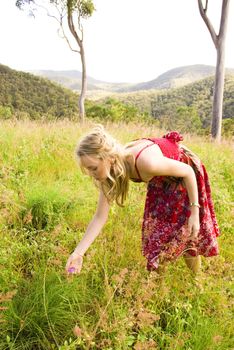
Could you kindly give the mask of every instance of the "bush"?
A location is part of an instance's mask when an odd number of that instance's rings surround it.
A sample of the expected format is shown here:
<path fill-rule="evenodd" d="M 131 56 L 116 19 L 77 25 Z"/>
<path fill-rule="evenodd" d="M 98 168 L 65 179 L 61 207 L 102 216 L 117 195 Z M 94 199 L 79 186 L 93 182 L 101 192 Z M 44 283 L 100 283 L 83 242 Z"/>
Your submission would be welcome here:
<path fill-rule="evenodd" d="M 10 119 L 12 116 L 12 112 L 10 108 L 11 107 L 0 106 L 0 119 Z"/>
<path fill-rule="evenodd" d="M 168 115 L 164 115 L 158 118 L 160 125 L 160 127 L 164 128 L 168 130 L 177 130 L 183 133 L 189 132 L 190 133 L 194 133 L 199 134 L 202 130 L 202 123 L 197 111 L 194 107 L 181 106 L 177 108 L 176 113 Z"/>
<path fill-rule="evenodd" d="M 222 132 L 223 136 L 229 137 L 233 137 L 234 135 L 234 118 L 230 119 L 232 118 L 227 118 L 222 121 Z"/>
<path fill-rule="evenodd" d="M 104 121 L 118 122 L 123 121 L 127 123 L 131 121 L 141 121 L 149 119 L 148 113 L 140 113 L 138 109 L 131 105 L 125 104 L 112 98 L 107 98 L 103 103 L 99 103 L 88 101 L 86 104 L 86 113 L 87 117 L 97 119 L 103 122 Z"/>
<path fill-rule="evenodd" d="M 26 201 L 25 208 L 21 213 L 22 218 L 24 224 L 28 227 L 39 230 L 44 229 L 50 229 L 54 227 L 61 219 L 62 213 L 65 213 L 72 208 L 73 204 L 71 199 L 65 197 L 64 193 L 60 193 L 57 189 L 45 188 L 38 186 L 38 188 L 31 189 L 30 193 L 26 194 Z"/>

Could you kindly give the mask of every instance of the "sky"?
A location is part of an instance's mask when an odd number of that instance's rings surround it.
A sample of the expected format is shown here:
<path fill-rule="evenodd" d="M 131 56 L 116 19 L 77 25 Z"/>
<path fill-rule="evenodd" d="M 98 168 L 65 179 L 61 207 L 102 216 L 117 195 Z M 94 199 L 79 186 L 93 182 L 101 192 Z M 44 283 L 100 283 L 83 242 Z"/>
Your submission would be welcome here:
<path fill-rule="evenodd" d="M 93 0 L 96 10 L 91 18 L 84 21 L 84 42 L 86 55 L 87 73 L 90 77 L 109 82 L 123 82 L 136 83 L 152 80 L 167 71 L 177 67 L 197 64 L 216 65 L 216 50 L 207 28 L 199 13 L 197 0 Z M 58 26 L 55 20 L 40 12 L 35 17 L 30 17 L 27 11 L 21 11 L 16 8 L 14 0 L 0 0 L 0 63 L 8 66 L 13 69 L 26 71 L 47 69 L 52 70 L 81 70 L 80 55 L 70 50 L 66 42 L 59 35 L 57 30 Z M 225 66 L 234 69 L 234 0 L 230 0 Z M 209 0 L 208 16 L 217 33 L 219 26 L 222 0 Z"/>

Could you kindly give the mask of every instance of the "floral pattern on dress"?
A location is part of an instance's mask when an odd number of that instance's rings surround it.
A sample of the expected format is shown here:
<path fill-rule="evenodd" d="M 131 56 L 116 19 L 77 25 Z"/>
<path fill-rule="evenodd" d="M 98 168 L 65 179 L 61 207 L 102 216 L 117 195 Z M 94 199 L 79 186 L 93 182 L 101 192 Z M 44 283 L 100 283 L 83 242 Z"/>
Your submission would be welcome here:
<path fill-rule="evenodd" d="M 202 255 L 207 257 L 217 255 L 218 253 L 218 246 L 216 237 L 220 234 L 214 210 L 208 176 L 205 168 L 197 156 L 191 157 L 191 151 L 179 147 L 178 142 L 182 140 L 182 136 L 176 132 L 172 132 L 159 139 L 150 139 L 154 142 L 159 145 L 165 157 L 176 159 L 180 161 L 191 165 L 195 172 L 198 187 L 200 210 L 199 209 L 200 223 L 200 230 L 196 242 L 189 240 L 188 219 L 191 213 L 190 211 L 188 194 L 181 178 L 155 176 L 148 184 L 145 206 L 142 228 L 142 250 L 143 254 L 147 259 L 147 270 L 157 269 L 161 262 L 174 260 L 186 252 L 193 256 Z"/>

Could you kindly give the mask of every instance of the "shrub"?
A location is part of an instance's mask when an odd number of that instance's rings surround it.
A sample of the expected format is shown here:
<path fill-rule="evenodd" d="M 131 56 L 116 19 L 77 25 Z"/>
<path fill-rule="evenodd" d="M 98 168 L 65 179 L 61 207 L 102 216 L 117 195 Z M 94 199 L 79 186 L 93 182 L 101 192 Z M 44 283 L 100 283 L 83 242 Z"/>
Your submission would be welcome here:
<path fill-rule="evenodd" d="M 0 119 L 10 119 L 12 116 L 12 112 L 10 108 L 11 107 L 0 106 Z"/>
<path fill-rule="evenodd" d="M 223 136 L 229 137 L 233 137 L 234 135 L 234 118 L 227 118 L 222 121 L 222 132 Z"/>
<path fill-rule="evenodd" d="M 148 113 L 140 113 L 137 107 L 127 104 L 125 104 L 112 98 L 109 98 L 104 101 L 105 102 L 99 103 L 89 101 L 86 105 L 86 111 L 87 117 L 97 119 L 103 122 L 104 121 L 121 122 L 123 121 L 127 123 L 131 121 L 141 121 L 149 119 Z"/>
<path fill-rule="evenodd" d="M 37 230 L 53 228 L 59 221 L 61 218 L 62 213 L 66 213 L 66 211 L 72 207 L 72 200 L 68 198 L 62 193 L 57 189 L 47 188 L 38 186 L 37 188 L 31 189 L 29 193 L 26 196 L 26 200 L 25 209 L 21 212 L 21 216 L 25 225 Z"/>

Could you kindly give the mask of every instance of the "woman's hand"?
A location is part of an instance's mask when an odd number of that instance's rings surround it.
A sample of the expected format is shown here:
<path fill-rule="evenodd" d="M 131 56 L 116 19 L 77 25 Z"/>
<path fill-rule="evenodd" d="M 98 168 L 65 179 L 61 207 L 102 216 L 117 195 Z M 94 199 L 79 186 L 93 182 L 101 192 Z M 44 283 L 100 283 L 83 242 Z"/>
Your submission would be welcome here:
<path fill-rule="evenodd" d="M 66 272 L 69 274 L 79 274 L 81 270 L 83 262 L 83 256 L 75 252 L 73 252 L 68 259 L 66 266 Z"/>
<path fill-rule="evenodd" d="M 198 212 L 191 212 L 191 214 L 188 220 L 188 227 L 190 234 L 190 239 L 194 241 L 196 241 L 198 237 L 198 234 L 200 229 L 199 214 L 199 210 L 196 211 Z M 198 209 L 197 207 L 196 209 Z"/>

